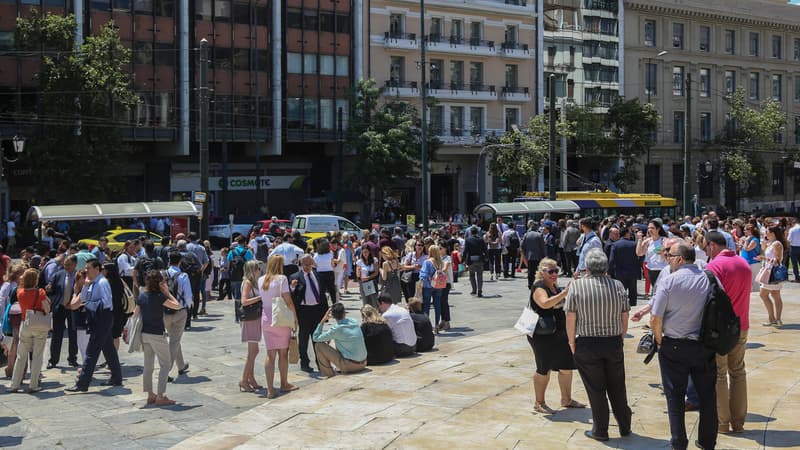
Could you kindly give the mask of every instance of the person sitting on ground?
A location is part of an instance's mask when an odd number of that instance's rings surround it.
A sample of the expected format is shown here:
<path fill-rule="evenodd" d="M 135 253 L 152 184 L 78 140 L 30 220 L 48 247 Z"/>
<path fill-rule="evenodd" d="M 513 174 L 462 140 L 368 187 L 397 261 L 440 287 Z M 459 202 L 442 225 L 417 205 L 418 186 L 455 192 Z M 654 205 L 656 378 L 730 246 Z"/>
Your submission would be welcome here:
<path fill-rule="evenodd" d="M 417 337 L 415 332 L 413 320 L 407 310 L 394 304 L 392 297 L 386 294 L 381 294 L 378 299 L 379 304 L 379 308 L 392 331 L 394 347 L 394 352 L 396 357 L 409 356 L 414 354 L 416 350 Z"/>
<path fill-rule="evenodd" d="M 422 314 L 422 302 L 417 299 L 412 299 L 408 304 L 409 312 L 414 325 L 415 333 L 417 338 L 416 343 L 416 350 L 419 352 L 423 352 L 430 351 L 434 346 L 435 339 L 432 325 L 428 316 Z"/>
<path fill-rule="evenodd" d="M 361 328 L 367 350 L 367 365 L 373 365 L 386 363 L 394 359 L 394 348 L 392 332 L 386 321 L 376 309 L 370 305 L 364 305 L 361 309 L 362 321 Z"/>
<path fill-rule="evenodd" d="M 315 351 L 320 371 L 323 376 L 330 378 L 336 374 L 331 364 L 335 365 L 341 373 L 354 373 L 363 370 L 367 364 L 367 351 L 360 326 L 355 320 L 346 318 L 345 306 L 341 303 L 335 303 L 325 314 L 315 330 L 312 338 L 315 343 Z M 332 315 L 338 323 L 327 331 L 323 331 L 324 325 Z M 327 341 L 334 341 L 336 348 L 331 346 Z"/>

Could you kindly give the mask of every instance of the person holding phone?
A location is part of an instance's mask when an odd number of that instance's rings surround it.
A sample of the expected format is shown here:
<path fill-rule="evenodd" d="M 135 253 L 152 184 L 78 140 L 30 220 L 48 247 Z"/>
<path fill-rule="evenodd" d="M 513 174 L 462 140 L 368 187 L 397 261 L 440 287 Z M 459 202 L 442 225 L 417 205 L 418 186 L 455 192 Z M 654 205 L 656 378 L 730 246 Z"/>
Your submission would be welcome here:
<path fill-rule="evenodd" d="M 345 306 L 341 303 L 336 303 L 328 309 L 314 331 L 313 338 L 320 371 L 322 375 L 329 378 L 335 376 L 332 364 L 342 373 L 353 373 L 365 370 L 367 363 L 367 351 L 362 330 L 357 321 L 346 317 Z M 324 325 L 331 316 L 338 322 L 328 330 L 323 332 Z M 330 345 L 329 341 L 334 341 L 335 348 Z"/>

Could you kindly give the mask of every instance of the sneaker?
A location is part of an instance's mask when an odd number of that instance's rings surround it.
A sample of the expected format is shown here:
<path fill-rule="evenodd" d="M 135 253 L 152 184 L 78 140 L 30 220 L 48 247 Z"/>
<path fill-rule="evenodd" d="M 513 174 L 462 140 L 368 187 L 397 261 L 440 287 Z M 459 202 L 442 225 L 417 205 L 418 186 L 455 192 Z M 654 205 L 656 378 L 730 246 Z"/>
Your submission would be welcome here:
<path fill-rule="evenodd" d="M 775 321 L 772 321 L 768 322 L 762 323 L 762 326 L 768 327 L 771 326 L 775 326 L 777 322 Z"/>
<path fill-rule="evenodd" d="M 777 320 L 772 324 L 777 327 L 783 326 L 783 324 L 782 320 Z"/>

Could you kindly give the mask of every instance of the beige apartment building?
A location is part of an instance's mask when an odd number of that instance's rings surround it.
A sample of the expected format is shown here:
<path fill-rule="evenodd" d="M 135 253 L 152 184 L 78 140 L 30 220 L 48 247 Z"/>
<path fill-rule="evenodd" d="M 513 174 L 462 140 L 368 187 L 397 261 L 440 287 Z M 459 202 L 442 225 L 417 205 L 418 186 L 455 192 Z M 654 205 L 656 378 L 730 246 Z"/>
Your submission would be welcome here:
<path fill-rule="evenodd" d="M 435 100 L 428 109 L 430 130 L 442 143 L 430 172 L 430 209 L 446 215 L 454 209 L 463 211 L 494 197 L 499 184 L 487 173 L 484 146 L 487 137 L 498 136 L 515 125 L 523 126 L 536 111 L 536 35 L 535 2 L 523 0 L 426 0 L 424 26 L 420 25 L 420 2 L 411 0 L 371 0 L 362 21 L 364 31 L 363 52 L 363 78 L 373 78 L 386 96 L 421 104 L 421 71 L 425 70 L 429 96 Z M 422 195 L 418 183 L 409 183 L 388 194 L 413 210 Z M 427 54 L 425 68 L 421 63 L 420 45 L 425 45 Z"/>
<path fill-rule="evenodd" d="M 682 199 L 684 126 L 687 116 L 686 78 L 691 76 L 690 135 L 689 145 L 691 160 L 689 165 L 690 195 L 699 194 L 701 204 L 712 208 L 721 205 L 741 210 L 793 211 L 800 172 L 786 157 L 791 149 L 800 147 L 800 6 L 789 5 L 786 0 L 710 0 L 696 1 L 674 0 L 624 0 L 624 29 L 625 33 L 624 74 L 626 96 L 655 104 L 662 118 L 660 128 L 653 137 L 655 145 L 643 163 L 643 172 L 638 191 L 656 192 Z M 768 98 L 779 100 L 787 116 L 786 129 L 775 138 L 779 148 L 772 152 L 754 150 L 750 155 L 763 169 L 764 179 L 746 189 L 725 180 L 725 150 L 714 140 L 725 129 L 730 109 L 727 99 L 737 87 L 744 87 L 749 104 L 756 105 Z"/>

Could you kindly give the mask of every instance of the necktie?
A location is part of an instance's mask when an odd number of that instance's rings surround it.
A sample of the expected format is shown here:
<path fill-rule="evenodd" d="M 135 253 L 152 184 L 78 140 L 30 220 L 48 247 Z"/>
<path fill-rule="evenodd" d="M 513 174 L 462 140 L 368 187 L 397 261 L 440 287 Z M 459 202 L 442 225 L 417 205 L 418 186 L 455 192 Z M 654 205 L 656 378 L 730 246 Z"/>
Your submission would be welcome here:
<path fill-rule="evenodd" d="M 67 273 L 65 277 L 64 296 L 63 305 L 67 305 L 71 300 L 73 292 L 73 288 L 72 275 Z"/>
<path fill-rule="evenodd" d="M 311 273 L 307 273 L 307 278 L 313 294 L 314 294 L 314 298 L 319 302 L 320 298 L 320 296 L 318 288 L 314 280 L 313 281 L 313 276 Z"/>

